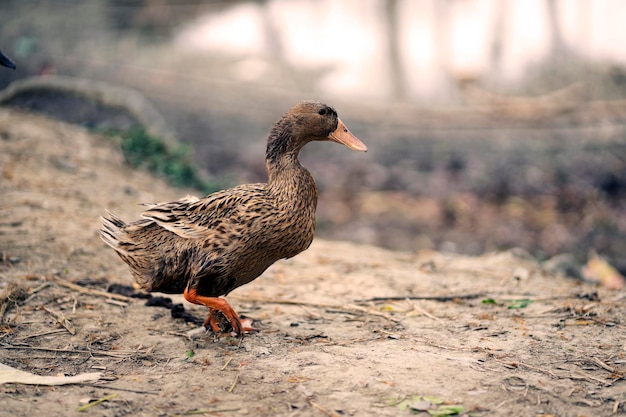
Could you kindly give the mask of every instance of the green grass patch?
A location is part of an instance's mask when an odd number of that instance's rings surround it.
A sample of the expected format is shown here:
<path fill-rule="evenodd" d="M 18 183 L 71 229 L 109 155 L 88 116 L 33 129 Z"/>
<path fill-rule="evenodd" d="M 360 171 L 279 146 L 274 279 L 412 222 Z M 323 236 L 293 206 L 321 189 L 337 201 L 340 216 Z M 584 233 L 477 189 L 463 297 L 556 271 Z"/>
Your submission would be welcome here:
<path fill-rule="evenodd" d="M 214 181 L 206 181 L 200 176 L 199 171 L 191 156 L 191 147 L 185 144 L 180 144 L 170 149 L 162 139 L 150 135 L 142 128 L 133 128 L 126 131 L 107 131 L 107 135 L 121 138 L 121 147 L 126 162 L 133 167 L 144 169 L 157 175 L 166 178 L 173 186 L 194 188 L 205 194 L 209 194 L 224 188 L 224 184 Z"/>
<path fill-rule="evenodd" d="M 408 411 L 412 414 L 430 415 L 436 417 L 460 416 L 473 417 L 479 417 L 480 415 L 476 410 L 468 410 L 463 405 L 457 404 L 453 404 L 438 398 L 429 396 L 412 395 L 401 399 L 389 399 L 385 405 L 395 407 L 402 411 Z"/>

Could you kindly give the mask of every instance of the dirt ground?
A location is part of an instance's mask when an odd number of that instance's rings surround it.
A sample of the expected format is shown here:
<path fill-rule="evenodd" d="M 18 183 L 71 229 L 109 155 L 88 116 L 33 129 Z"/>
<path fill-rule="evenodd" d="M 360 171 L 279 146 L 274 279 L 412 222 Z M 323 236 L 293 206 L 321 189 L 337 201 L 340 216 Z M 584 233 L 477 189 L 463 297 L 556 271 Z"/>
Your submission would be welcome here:
<path fill-rule="evenodd" d="M 188 192 L 172 188 L 148 174 L 128 168 L 112 140 L 90 134 L 80 128 L 32 115 L 0 108 L 0 292 L 4 293 L 0 339 L 0 363 L 39 375 L 102 373 L 99 381 L 61 386 L 2 384 L 0 416 L 60 415 L 121 416 L 229 415 L 348 416 L 450 415 L 511 416 L 549 415 L 562 416 L 609 416 L 626 414 L 626 291 L 612 291 L 549 274 L 521 250 L 471 257 L 435 253 L 399 253 L 368 246 L 317 239 L 309 250 L 293 259 L 275 264 L 261 278 L 235 291 L 228 298 L 236 310 L 253 319 L 260 332 L 240 338 L 217 337 L 173 315 L 164 307 L 147 307 L 145 299 L 107 293 L 112 284 L 133 284 L 126 266 L 98 238 L 99 217 L 106 207 L 129 221 L 142 211 L 136 203 L 172 200 Z M 205 310 L 173 296 L 193 317 L 204 318 Z M 92 400 L 107 399 L 81 411 Z"/>

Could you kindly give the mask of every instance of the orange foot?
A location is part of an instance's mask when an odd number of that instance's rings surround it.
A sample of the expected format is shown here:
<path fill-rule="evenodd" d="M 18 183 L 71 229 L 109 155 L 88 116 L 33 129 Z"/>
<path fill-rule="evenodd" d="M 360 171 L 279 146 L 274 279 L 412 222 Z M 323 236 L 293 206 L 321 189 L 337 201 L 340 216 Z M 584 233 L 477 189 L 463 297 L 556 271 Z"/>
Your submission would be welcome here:
<path fill-rule="evenodd" d="M 240 336 L 247 332 L 254 332 L 259 331 L 252 326 L 252 320 L 248 319 L 241 320 L 239 316 L 227 302 L 225 299 L 216 297 L 208 297 L 197 295 L 197 290 L 186 288 L 184 292 L 185 299 L 190 302 L 195 304 L 204 305 L 209 309 L 209 313 L 204 322 L 205 327 L 210 326 L 214 333 L 223 333 L 221 322 L 222 316 L 226 318 L 230 323 L 234 332 Z"/>

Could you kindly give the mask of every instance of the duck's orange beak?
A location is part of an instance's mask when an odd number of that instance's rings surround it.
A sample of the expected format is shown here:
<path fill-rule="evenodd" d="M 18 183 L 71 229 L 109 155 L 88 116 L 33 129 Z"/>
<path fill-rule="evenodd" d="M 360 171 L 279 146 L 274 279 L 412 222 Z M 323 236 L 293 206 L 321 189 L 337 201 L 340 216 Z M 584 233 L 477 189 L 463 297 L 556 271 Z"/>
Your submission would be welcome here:
<path fill-rule="evenodd" d="M 367 151 L 367 147 L 355 136 L 349 131 L 340 119 L 338 119 L 338 124 L 336 130 L 330 133 L 328 139 L 344 145 L 354 150 L 361 151 Z"/>

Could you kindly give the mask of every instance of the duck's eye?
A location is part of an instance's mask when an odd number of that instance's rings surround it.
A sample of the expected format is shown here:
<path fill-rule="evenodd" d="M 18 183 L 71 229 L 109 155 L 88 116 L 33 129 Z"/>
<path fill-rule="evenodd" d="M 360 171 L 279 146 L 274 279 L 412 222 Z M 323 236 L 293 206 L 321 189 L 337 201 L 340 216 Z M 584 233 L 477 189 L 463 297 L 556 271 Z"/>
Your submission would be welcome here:
<path fill-rule="evenodd" d="M 318 111 L 319 116 L 320 115 L 326 115 L 328 111 L 327 108 L 323 108 Z"/>

